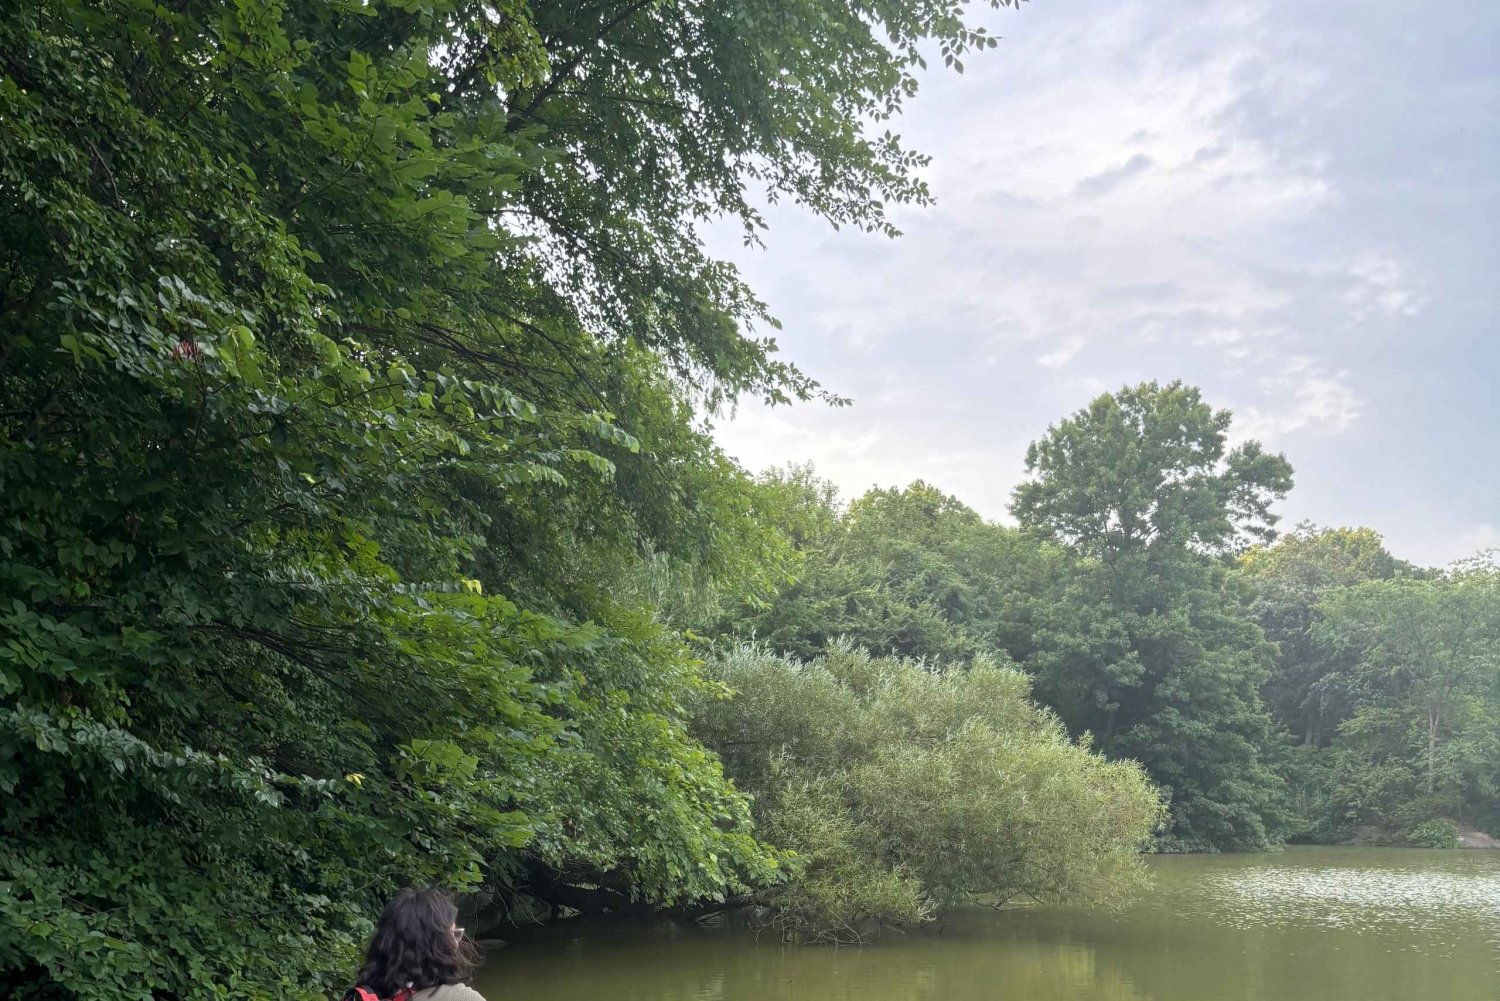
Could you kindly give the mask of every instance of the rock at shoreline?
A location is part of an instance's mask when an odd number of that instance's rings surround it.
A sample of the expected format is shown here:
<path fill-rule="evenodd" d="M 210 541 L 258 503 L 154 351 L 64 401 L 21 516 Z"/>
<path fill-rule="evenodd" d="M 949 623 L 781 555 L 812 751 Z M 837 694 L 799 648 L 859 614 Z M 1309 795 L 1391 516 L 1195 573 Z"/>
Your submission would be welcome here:
<path fill-rule="evenodd" d="M 1473 828 L 1460 825 L 1457 829 L 1457 836 L 1460 848 L 1489 849 L 1500 849 L 1500 839 Z"/>

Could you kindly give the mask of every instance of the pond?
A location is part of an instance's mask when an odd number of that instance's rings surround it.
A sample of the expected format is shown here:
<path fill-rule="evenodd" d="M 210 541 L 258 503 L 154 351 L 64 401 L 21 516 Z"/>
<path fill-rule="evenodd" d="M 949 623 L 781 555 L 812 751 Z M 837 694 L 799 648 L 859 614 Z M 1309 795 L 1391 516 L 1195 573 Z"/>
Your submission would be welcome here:
<path fill-rule="evenodd" d="M 1012 998 L 1023 1001 L 1500 1001 L 1500 851 L 1433 851 L 1394 849 L 1294 848 L 1277 854 L 1153 857 L 1154 887 L 1115 914 L 1081 907 L 974 908 L 907 935 L 889 935 L 863 950 L 784 947 L 773 939 L 726 926 L 714 928 L 567 923 L 522 937 L 495 955 L 474 982 L 490 1001 L 966 1001 Z"/>

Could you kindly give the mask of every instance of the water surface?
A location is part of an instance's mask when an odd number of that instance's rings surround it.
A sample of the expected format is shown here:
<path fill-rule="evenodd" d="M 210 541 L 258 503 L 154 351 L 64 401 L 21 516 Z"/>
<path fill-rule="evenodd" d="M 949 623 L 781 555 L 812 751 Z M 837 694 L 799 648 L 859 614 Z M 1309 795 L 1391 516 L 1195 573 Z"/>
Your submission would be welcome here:
<path fill-rule="evenodd" d="M 976 1001 L 1500 1001 L 1500 851 L 1296 848 L 1278 854 L 1158 857 L 1151 860 L 1155 886 L 1114 914 L 1081 907 L 975 908 L 908 935 L 888 936 L 864 950 L 792 947 L 733 928 L 566 923 L 517 940 L 495 955 L 474 983 L 492 1001 Z"/>

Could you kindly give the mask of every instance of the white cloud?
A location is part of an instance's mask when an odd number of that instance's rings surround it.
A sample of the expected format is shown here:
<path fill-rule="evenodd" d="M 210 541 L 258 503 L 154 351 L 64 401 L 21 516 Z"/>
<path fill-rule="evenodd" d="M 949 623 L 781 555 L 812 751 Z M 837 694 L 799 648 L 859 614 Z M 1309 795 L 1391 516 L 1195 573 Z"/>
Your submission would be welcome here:
<path fill-rule="evenodd" d="M 1137 153 L 1124 163 L 1079 181 L 1075 186 L 1075 192 L 1082 195 L 1095 196 L 1107 194 L 1125 183 L 1131 178 L 1150 170 L 1154 165 L 1152 158 L 1144 154 Z"/>
<path fill-rule="evenodd" d="M 947 438 L 931 425 L 907 427 L 893 434 L 873 429 L 872 424 L 885 422 L 855 408 L 843 409 L 809 407 L 794 411 L 747 408 L 715 432 L 720 444 L 745 467 L 755 472 L 790 462 L 811 462 L 819 474 L 833 481 L 847 497 L 858 496 L 872 487 L 904 486 L 921 478 L 957 496 L 989 518 L 1005 518 L 1011 489 L 1021 477 L 1026 440 L 1014 437 L 965 444 Z"/>
<path fill-rule="evenodd" d="M 1259 55 L 1263 25 L 1237 4 L 1219 4 L 1161 38 L 1145 3 L 1127 3 L 1086 31 L 1067 21 L 1002 48 L 994 63 L 958 84 L 943 85 L 945 130 L 923 144 L 935 154 L 931 180 L 939 208 L 903 215 L 907 244 L 892 255 L 905 279 L 874 294 L 908 295 L 917 290 L 988 316 L 981 351 L 991 365 L 1022 360 L 1053 369 L 1089 361 L 1090 347 L 1132 343 L 1216 348 L 1203 335 L 1233 328 L 1238 342 L 1273 339 L 1289 296 L 1256 268 L 1251 250 L 1324 205 L 1333 192 L 1318 159 L 1286 157 L 1237 119 L 1235 109 L 1249 94 L 1289 101 L 1297 94 L 1286 78 L 1306 76 L 1269 67 Z M 1244 361 L 1252 351 L 1240 343 L 1227 356 Z M 1117 294 L 1128 289 L 1150 290 L 1141 297 Z M 888 324 L 900 315 L 884 309 Z"/>
<path fill-rule="evenodd" d="M 1346 272 L 1349 283 L 1344 299 L 1351 309 L 1354 321 L 1360 322 L 1374 315 L 1398 317 L 1411 317 L 1419 313 L 1425 304 L 1425 292 L 1421 283 L 1410 276 L 1404 266 L 1392 257 L 1366 254 L 1348 265 Z"/>
<path fill-rule="evenodd" d="M 1056 341 L 1051 350 L 1037 357 L 1036 362 L 1044 367 L 1057 368 L 1066 365 L 1081 351 L 1086 342 L 1084 338 L 1077 336 L 1066 336 Z"/>
<path fill-rule="evenodd" d="M 1259 379 L 1261 398 L 1273 401 L 1250 404 L 1237 412 L 1233 432 L 1236 439 L 1257 439 L 1273 443 L 1296 432 L 1311 430 L 1319 434 L 1336 435 L 1349 430 L 1360 417 L 1358 399 L 1348 384 L 1348 372 L 1327 372 L 1309 358 L 1304 356 L 1288 359 L 1280 372 Z"/>
<path fill-rule="evenodd" d="M 1439 532 L 1432 531 L 1433 526 L 1429 520 L 1399 523 L 1384 533 L 1388 547 L 1398 557 L 1410 560 L 1422 566 L 1445 568 L 1500 548 L 1500 527 L 1493 523 L 1472 524 L 1467 527 L 1444 522 L 1438 524 Z"/>

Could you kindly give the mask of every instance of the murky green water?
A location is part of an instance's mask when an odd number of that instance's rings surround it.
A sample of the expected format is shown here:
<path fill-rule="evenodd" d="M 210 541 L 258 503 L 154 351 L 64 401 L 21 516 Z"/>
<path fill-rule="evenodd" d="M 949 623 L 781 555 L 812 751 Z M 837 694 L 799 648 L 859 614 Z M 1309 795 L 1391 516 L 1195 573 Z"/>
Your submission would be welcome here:
<path fill-rule="evenodd" d="M 974 909 L 911 935 L 887 937 L 871 948 L 837 950 L 788 947 L 732 929 L 563 925 L 499 951 L 474 983 L 493 1001 L 970 1001 L 987 998 L 1026 1001 L 1500 1001 L 1500 851 L 1434 852 L 1413 850 L 1296 848 L 1277 854 L 1153 858 L 1156 886 L 1119 914 L 1078 908 Z"/>

